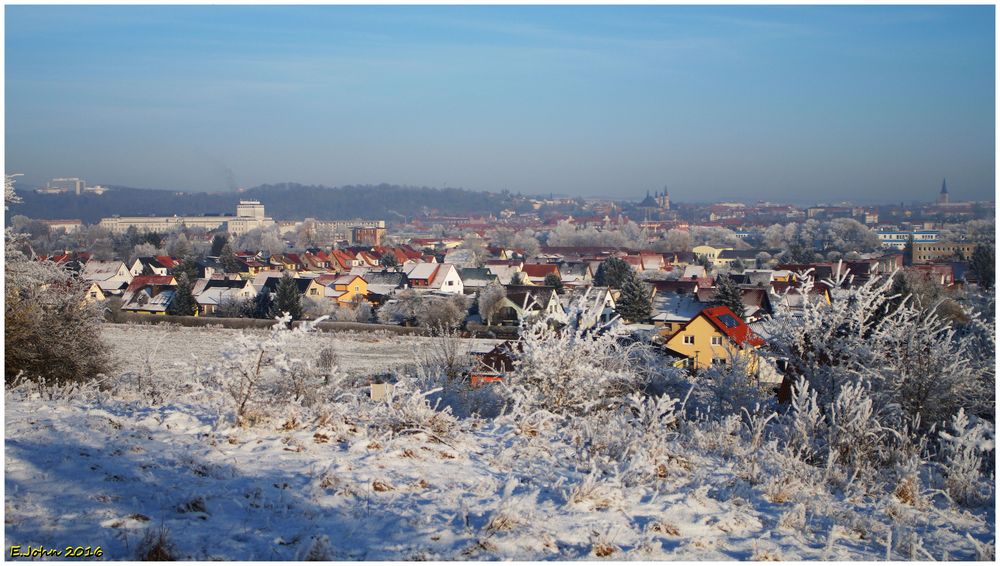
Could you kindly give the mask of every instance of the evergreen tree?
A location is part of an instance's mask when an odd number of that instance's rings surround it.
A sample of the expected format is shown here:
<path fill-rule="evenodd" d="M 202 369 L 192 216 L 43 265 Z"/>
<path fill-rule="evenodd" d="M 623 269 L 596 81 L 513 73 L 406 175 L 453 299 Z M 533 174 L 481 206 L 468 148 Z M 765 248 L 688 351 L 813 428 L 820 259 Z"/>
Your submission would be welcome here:
<path fill-rule="evenodd" d="M 168 306 L 166 314 L 178 316 L 192 316 L 196 314 L 198 306 L 192 292 L 193 285 L 187 274 L 182 272 L 177 279 L 177 287 L 173 297 Z"/>
<path fill-rule="evenodd" d="M 613 257 L 602 262 L 599 266 L 594 278 L 593 282 L 595 286 L 604 286 L 621 289 L 626 279 L 632 271 L 631 266 L 621 258 Z"/>
<path fill-rule="evenodd" d="M 182 275 L 186 275 L 189 281 L 193 281 L 199 277 L 201 270 L 194 257 L 189 256 L 184 258 L 182 262 L 170 270 L 171 274 L 179 278 Z"/>
<path fill-rule="evenodd" d="M 265 290 L 258 294 L 249 302 L 247 316 L 252 318 L 263 319 L 270 319 L 275 317 L 274 305 L 269 292 Z"/>
<path fill-rule="evenodd" d="M 732 263 L 730 267 L 733 273 L 742 273 L 745 271 L 746 267 L 743 261 L 738 258 Z"/>
<path fill-rule="evenodd" d="M 549 273 L 544 277 L 543 285 L 547 286 L 554 287 L 557 293 L 562 294 L 563 290 L 563 284 L 560 277 L 554 273 Z"/>
<path fill-rule="evenodd" d="M 224 248 L 228 244 L 228 239 L 225 235 L 221 234 L 216 234 L 213 238 L 210 251 L 210 256 L 215 257 L 220 257 Z"/>
<path fill-rule="evenodd" d="M 726 274 L 720 274 L 716 279 L 716 293 L 711 306 L 726 306 L 740 318 L 743 319 L 745 315 L 745 310 L 738 285 Z"/>
<path fill-rule="evenodd" d="M 222 247 L 219 256 L 219 261 L 226 273 L 239 273 L 245 270 L 244 265 L 236 256 L 228 242 Z"/>
<path fill-rule="evenodd" d="M 280 280 L 276 289 L 276 295 L 274 307 L 278 314 L 286 312 L 290 314 L 293 320 L 298 320 L 302 318 L 303 314 L 303 309 L 300 295 L 295 279 L 286 273 Z"/>
<path fill-rule="evenodd" d="M 995 252 L 993 246 L 980 244 L 974 250 L 969 266 L 970 271 L 975 275 L 981 288 L 988 289 L 993 287 L 995 280 Z"/>
<path fill-rule="evenodd" d="M 395 255 L 391 250 L 388 250 L 380 256 L 378 261 L 379 265 L 388 269 L 393 269 L 399 265 L 398 260 Z"/>
<path fill-rule="evenodd" d="M 621 287 L 621 292 L 616 305 L 616 310 L 623 319 L 630 322 L 641 322 L 647 320 L 652 314 L 652 305 L 649 287 L 641 280 L 635 272 L 630 269 Z"/>
<path fill-rule="evenodd" d="M 903 252 L 903 265 L 908 266 L 912 265 L 913 261 L 914 243 L 914 238 L 913 234 L 910 234 L 904 247 Z"/>

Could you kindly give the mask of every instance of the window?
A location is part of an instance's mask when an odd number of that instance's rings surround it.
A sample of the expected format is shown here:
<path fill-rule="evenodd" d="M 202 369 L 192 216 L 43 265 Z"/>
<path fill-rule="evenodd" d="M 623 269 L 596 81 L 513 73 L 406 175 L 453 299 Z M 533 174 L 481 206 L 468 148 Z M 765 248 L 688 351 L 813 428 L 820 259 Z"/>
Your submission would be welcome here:
<path fill-rule="evenodd" d="M 692 335 L 685 335 L 683 338 L 683 342 L 684 344 L 693 345 L 695 342 L 695 337 Z"/>
<path fill-rule="evenodd" d="M 720 336 L 712 336 L 711 339 L 711 344 L 714 345 L 722 345 L 722 337 Z"/>
<path fill-rule="evenodd" d="M 713 358 L 712 361 L 712 365 L 724 365 L 727 361 L 723 358 Z"/>
<path fill-rule="evenodd" d="M 360 287 L 361 286 L 357 285 L 354 287 L 354 291 L 356 292 L 360 292 Z"/>

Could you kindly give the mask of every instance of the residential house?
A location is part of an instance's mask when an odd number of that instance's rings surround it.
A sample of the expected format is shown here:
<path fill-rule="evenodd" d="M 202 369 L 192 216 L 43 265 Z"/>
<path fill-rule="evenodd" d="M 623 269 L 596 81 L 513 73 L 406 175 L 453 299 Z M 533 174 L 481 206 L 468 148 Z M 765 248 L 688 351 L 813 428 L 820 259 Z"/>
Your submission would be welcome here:
<path fill-rule="evenodd" d="M 503 325 L 517 325 L 524 318 L 535 315 L 554 315 L 565 314 L 565 310 L 562 305 L 558 295 L 553 287 L 537 286 L 522 286 L 510 285 L 506 287 L 507 293 L 498 314 L 495 318 Z"/>
<path fill-rule="evenodd" d="M 146 314 L 164 315 L 176 291 L 176 278 L 169 276 L 140 276 L 132 279 L 122 297 L 122 311 Z"/>
<path fill-rule="evenodd" d="M 454 264 L 442 263 L 438 267 L 428 287 L 430 290 L 450 294 L 464 294 L 464 284 Z"/>
<path fill-rule="evenodd" d="M 368 284 L 366 280 L 359 275 L 341 275 L 325 288 L 325 298 L 333 300 L 340 306 L 349 306 L 367 300 L 368 288 Z"/>
<path fill-rule="evenodd" d="M 201 278 L 195 281 L 192 289 L 192 293 L 198 305 L 200 315 L 214 315 L 220 306 L 230 302 L 239 303 L 253 298 L 256 293 L 251 280 L 243 279 L 236 275 L 219 274 L 206 278 Z"/>
<path fill-rule="evenodd" d="M 90 260 L 83 267 L 80 276 L 83 280 L 97 283 L 101 288 L 103 293 L 107 296 L 121 296 L 134 277 L 124 262 L 115 260 L 110 261 Z"/>
<path fill-rule="evenodd" d="M 367 283 L 367 299 L 374 304 L 382 304 L 390 297 L 399 291 L 409 287 L 408 279 L 405 273 L 397 271 L 384 270 L 380 271 L 370 271 L 362 276 Z"/>
<path fill-rule="evenodd" d="M 484 267 L 482 268 L 463 268 L 459 269 L 459 275 L 462 280 L 465 294 L 474 294 L 486 287 L 489 283 L 498 281 L 498 277 Z"/>
<path fill-rule="evenodd" d="M 725 306 L 717 306 L 704 309 L 667 339 L 665 345 L 667 352 L 679 358 L 677 365 L 697 369 L 706 369 L 714 365 L 732 363 L 733 356 L 746 356 L 752 371 L 756 371 L 759 366 L 759 360 L 754 350 L 765 344 L 763 340 L 752 331 L 748 325 Z"/>
<path fill-rule="evenodd" d="M 546 276 L 550 275 L 554 275 L 562 279 L 562 277 L 557 264 L 544 264 L 524 263 L 521 270 L 527 277 L 527 282 L 534 285 L 543 285 Z"/>
<path fill-rule="evenodd" d="M 700 245 L 702 246 L 697 246 L 692 249 L 692 253 L 699 258 L 703 257 L 713 264 L 716 262 L 720 253 L 725 250 L 731 250 L 734 248 L 728 247 L 719 247 L 719 248 L 707 245 Z"/>

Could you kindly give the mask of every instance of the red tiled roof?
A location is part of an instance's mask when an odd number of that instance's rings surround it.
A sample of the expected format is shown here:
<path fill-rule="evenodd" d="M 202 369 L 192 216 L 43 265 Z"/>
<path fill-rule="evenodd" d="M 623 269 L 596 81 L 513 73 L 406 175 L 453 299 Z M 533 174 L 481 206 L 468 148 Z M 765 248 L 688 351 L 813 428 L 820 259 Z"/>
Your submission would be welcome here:
<path fill-rule="evenodd" d="M 175 267 L 178 263 L 175 259 L 169 256 L 154 256 L 157 261 L 162 265 L 167 268 L 171 268 Z"/>
<path fill-rule="evenodd" d="M 702 310 L 698 316 L 704 316 L 723 333 L 732 339 L 737 345 L 742 346 L 747 342 L 752 346 L 761 346 L 765 343 L 760 337 L 753 333 L 749 326 L 726 306 L 717 306 Z"/>
<path fill-rule="evenodd" d="M 163 276 L 153 275 L 155 276 L 140 276 L 133 278 L 126 291 L 134 291 L 147 286 L 170 285 L 175 284 L 175 278 L 169 275 Z"/>
<path fill-rule="evenodd" d="M 559 274 L 557 265 L 553 264 L 529 264 L 525 263 L 522 267 L 521 271 L 529 277 L 536 277 L 543 278 L 549 274 Z"/>

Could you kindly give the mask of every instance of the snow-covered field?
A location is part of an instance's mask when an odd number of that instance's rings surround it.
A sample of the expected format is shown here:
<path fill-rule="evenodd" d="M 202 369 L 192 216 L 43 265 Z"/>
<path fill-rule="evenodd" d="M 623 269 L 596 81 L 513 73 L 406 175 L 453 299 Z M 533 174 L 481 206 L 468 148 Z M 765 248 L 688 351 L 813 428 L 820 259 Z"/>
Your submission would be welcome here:
<path fill-rule="evenodd" d="M 674 415 L 674 403 L 637 399 L 614 416 L 563 421 L 559 427 L 536 415 L 499 419 L 459 418 L 427 405 L 419 394 L 404 389 L 392 404 L 372 402 L 360 387 L 317 387 L 319 402 L 289 402 L 287 398 L 263 397 L 257 419 L 237 427 L 226 384 L 204 370 L 227 359 L 222 355 L 240 331 L 213 329 L 107 326 L 103 333 L 122 361 L 119 373 L 98 387 L 42 391 L 30 386 L 6 390 L 5 530 L 7 546 L 102 547 L 103 559 L 131 559 L 150 554 L 155 537 L 162 535 L 160 549 L 176 559 L 283 560 L 315 558 L 336 560 L 617 559 L 667 560 L 792 559 L 820 560 L 891 559 L 981 559 L 991 556 L 996 525 L 992 497 L 980 507 L 958 507 L 927 489 L 913 498 L 894 496 L 891 489 L 830 488 L 807 473 L 768 459 L 767 443 L 758 441 L 739 418 L 690 422 Z M 296 355 L 312 359 L 324 345 L 334 345 L 341 370 L 352 375 L 381 374 L 415 363 L 415 349 L 432 339 L 400 336 L 304 334 L 288 340 Z"/>
<path fill-rule="evenodd" d="M 267 335 L 267 331 L 260 329 L 237 330 L 218 327 L 201 328 L 170 325 L 133 325 L 105 324 L 102 329 L 103 338 L 114 347 L 120 371 L 142 372 L 152 368 L 159 377 L 182 378 L 191 366 L 199 361 L 218 358 L 220 352 L 234 337 L 243 333 L 259 336 Z M 313 359 L 323 347 L 332 347 L 336 353 L 338 366 L 341 370 L 352 375 L 363 376 L 383 375 L 396 370 L 404 370 L 414 364 L 416 354 L 432 340 L 426 337 L 373 332 L 316 332 L 304 335 L 290 345 L 294 355 Z M 493 344 L 501 341 L 496 340 L 476 339 L 475 344 Z"/>

